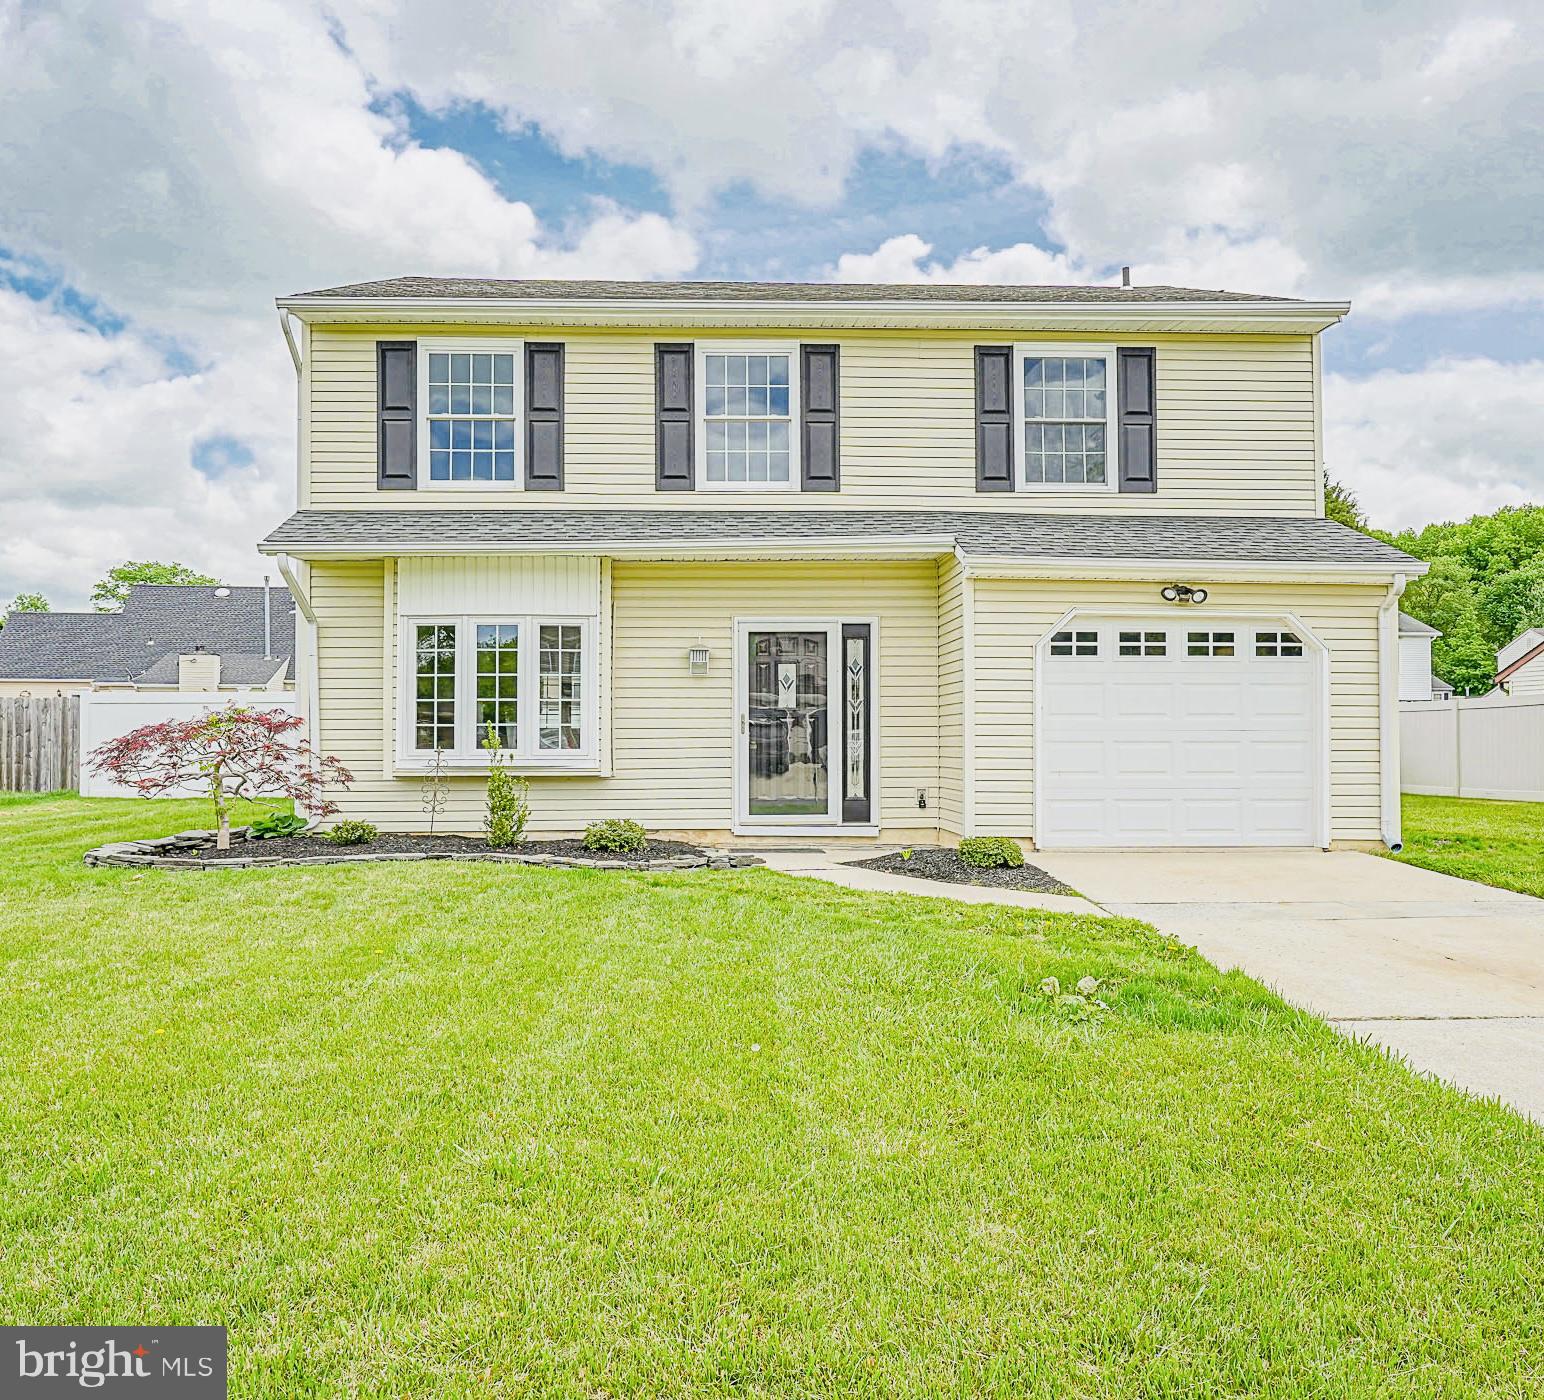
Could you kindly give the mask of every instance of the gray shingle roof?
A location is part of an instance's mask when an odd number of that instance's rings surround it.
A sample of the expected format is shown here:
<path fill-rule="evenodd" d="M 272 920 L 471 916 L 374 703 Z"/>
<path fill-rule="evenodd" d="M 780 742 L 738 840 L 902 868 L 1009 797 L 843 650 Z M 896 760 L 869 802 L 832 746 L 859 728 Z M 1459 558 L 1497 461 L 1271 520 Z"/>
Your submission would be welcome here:
<path fill-rule="evenodd" d="M 402 276 L 301 292 L 294 296 L 358 299 L 539 299 L 772 301 L 830 303 L 885 301 L 952 303 L 989 303 L 1292 302 L 1298 299 L 1229 291 L 1156 285 L 1134 287 L 1057 285 L 903 284 L 705 281 L 675 282 L 461 278 Z"/>
<path fill-rule="evenodd" d="M 121 613 L 12 613 L 0 635 L 0 677 L 17 679 L 135 681 L 169 654 L 175 681 L 175 655 L 199 647 L 222 656 L 260 656 L 263 651 L 263 588 L 254 586 L 231 586 L 221 598 L 213 586 L 133 585 Z M 271 589 L 271 653 L 277 660 L 294 657 L 294 603 L 286 588 Z"/>
<path fill-rule="evenodd" d="M 1328 520 L 1316 518 L 1102 514 L 1037 514 L 1021 511 L 856 510 L 812 507 L 796 510 L 691 510 L 588 511 L 543 509 L 299 511 L 263 541 L 270 551 L 305 554 L 309 549 L 339 548 L 390 552 L 462 547 L 636 552 L 654 546 L 812 545 L 825 541 L 940 540 L 940 552 L 955 546 L 968 555 L 1050 560 L 1084 558 L 1237 562 L 1354 564 L 1425 567 L 1396 549 Z"/>
<path fill-rule="evenodd" d="M 1437 637 L 1443 635 L 1440 631 L 1422 621 L 1400 611 L 1398 622 L 1398 631 L 1401 636 L 1424 636 Z"/>

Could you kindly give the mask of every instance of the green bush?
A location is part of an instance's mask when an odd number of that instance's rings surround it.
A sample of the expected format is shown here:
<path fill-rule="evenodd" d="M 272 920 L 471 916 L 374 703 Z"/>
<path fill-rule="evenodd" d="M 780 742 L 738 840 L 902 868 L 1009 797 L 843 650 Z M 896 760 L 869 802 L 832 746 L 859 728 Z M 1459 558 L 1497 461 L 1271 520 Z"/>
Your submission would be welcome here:
<path fill-rule="evenodd" d="M 275 812 L 256 818 L 250 823 L 249 830 L 251 836 L 258 839 L 293 836 L 305 830 L 308 825 L 307 819 L 291 813 L 281 813 Z"/>
<path fill-rule="evenodd" d="M 323 834 L 323 838 L 336 845 L 345 846 L 365 844 L 374 840 L 378 834 L 378 828 L 370 823 L 357 820 L 345 820 L 339 822 Z"/>
<path fill-rule="evenodd" d="M 489 723 L 483 747 L 491 752 L 487 792 L 487 813 L 485 824 L 487 845 L 494 848 L 510 848 L 522 842 L 530 813 L 528 782 L 505 767 L 498 759 L 498 735 L 494 726 Z"/>
<path fill-rule="evenodd" d="M 642 850 L 646 846 L 647 838 L 644 828 L 636 822 L 626 819 L 611 819 L 592 823 L 586 827 L 583 839 L 584 849 L 597 853 L 620 854 L 631 854 Z"/>
<path fill-rule="evenodd" d="M 1023 853 L 1017 842 L 1007 837 L 975 837 L 962 839 L 957 848 L 957 854 L 964 863 L 979 868 L 1020 867 L 1024 865 Z"/>

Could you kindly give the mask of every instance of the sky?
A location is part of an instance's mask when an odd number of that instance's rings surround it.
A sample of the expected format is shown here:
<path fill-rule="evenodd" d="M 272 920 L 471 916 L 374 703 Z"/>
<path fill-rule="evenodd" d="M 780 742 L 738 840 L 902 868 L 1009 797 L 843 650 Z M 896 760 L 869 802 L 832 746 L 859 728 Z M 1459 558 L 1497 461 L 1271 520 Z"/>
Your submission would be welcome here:
<path fill-rule="evenodd" d="M 0 0 L 0 606 L 24 589 L 79 608 L 104 569 L 127 558 L 175 558 L 232 582 L 255 582 L 267 566 L 252 546 L 295 505 L 295 380 L 272 301 L 280 294 L 397 274 L 1001 282 L 1111 282 L 1128 263 L 1136 281 L 1352 300 L 1352 317 L 1324 337 L 1326 462 L 1380 525 L 1394 529 L 1544 499 L 1544 257 L 1544 5 L 1523 3 L 1014 0 L 789 0 L 763 7 L 684 0 L 423 3 L 416 0 L 116 0 L 111 4 Z"/>

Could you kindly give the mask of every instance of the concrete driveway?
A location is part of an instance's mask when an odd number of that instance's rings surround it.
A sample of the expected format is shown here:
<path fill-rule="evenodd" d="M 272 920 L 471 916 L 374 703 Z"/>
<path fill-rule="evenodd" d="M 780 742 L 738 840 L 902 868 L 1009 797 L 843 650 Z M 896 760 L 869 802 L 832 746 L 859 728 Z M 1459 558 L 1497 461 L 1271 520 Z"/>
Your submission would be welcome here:
<path fill-rule="evenodd" d="M 1191 944 L 1222 968 L 1238 967 L 1352 1035 L 1371 1039 L 1405 1057 L 1415 1066 L 1482 1095 L 1496 1096 L 1544 1124 L 1544 900 L 1502 891 L 1361 853 L 1296 851 L 1035 853 L 1030 859 L 1108 911 L 1142 919 Z"/>

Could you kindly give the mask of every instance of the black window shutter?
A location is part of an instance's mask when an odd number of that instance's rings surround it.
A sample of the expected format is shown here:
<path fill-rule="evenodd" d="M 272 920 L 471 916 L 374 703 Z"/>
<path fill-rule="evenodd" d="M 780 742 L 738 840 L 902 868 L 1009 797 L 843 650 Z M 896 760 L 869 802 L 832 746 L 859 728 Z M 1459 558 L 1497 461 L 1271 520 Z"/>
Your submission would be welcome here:
<path fill-rule="evenodd" d="M 561 491 L 564 486 L 564 458 L 563 443 L 564 421 L 564 346 L 560 343 L 527 343 L 525 350 L 525 460 L 524 483 L 527 490 Z"/>
<path fill-rule="evenodd" d="M 378 375 L 378 490 L 415 489 L 417 432 L 416 411 L 416 341 L 379 341 L 377 345 Z"/>
<path fill-rule="evenodd" d="M 803 491 L 834 492 L 840 490 L 839 441 L 839 348 L 834 345 L 802 345 L 801 350 L 801 474 Z"/>
<path fill-rule="evenodd" d="M 694 347 L 690 344 L 656 344 L 656 485 L 658 491 L 692 491 L 695 485 L 694 432 L 695 402 L 693 380 Z"/>
<path fill-rule="evenodd" d="M 1122 348 L 1118 350 L 1119 488 L 1121 492 L 1156 493 L 1156 447 L 1155 348 Z"/>
<path fill-rule="evenodd" d="M 1012 351 L 1011 346 L 976 346 L 975 353 L 977 491 L 983 492 L 1009 492 L 1014 491 L 1013 438 Z"/>

